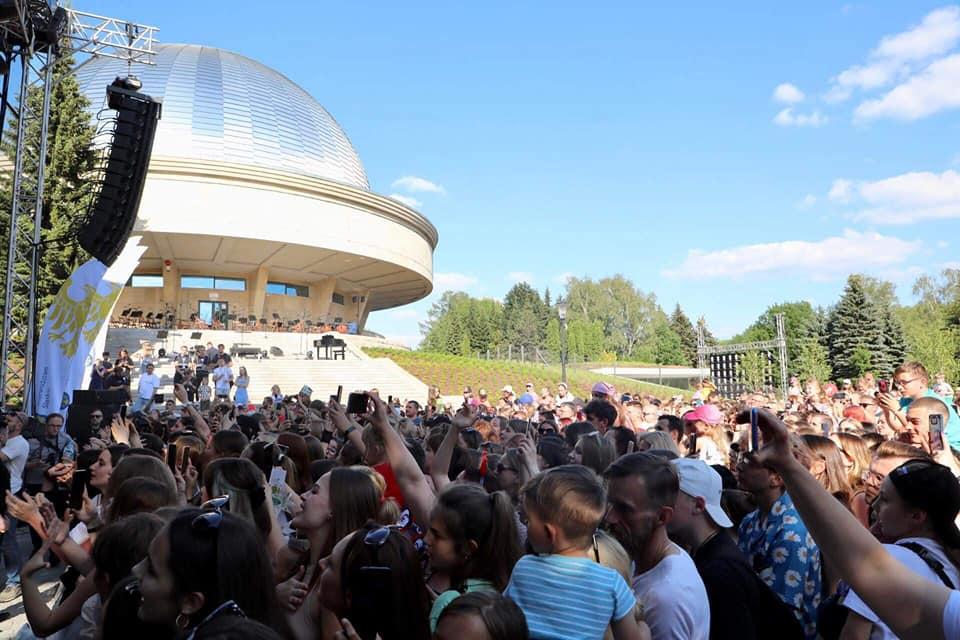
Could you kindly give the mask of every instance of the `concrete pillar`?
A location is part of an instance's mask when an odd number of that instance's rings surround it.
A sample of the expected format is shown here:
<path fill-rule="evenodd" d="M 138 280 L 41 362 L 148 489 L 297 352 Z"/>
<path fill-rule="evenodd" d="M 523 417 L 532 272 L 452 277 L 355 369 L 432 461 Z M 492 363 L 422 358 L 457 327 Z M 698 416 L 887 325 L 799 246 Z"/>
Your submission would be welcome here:
<path fill-rule="evenodd" d="M 335 277 L 329 277 L 318 281 L 309 285 L 310 303 L 310 312 L 312 320 L 316 323 L 321 323 L 332 321 L 330 314 L 330 309 L 332 302 L 332 296 L 336 288 L 337 280 Z"/>
<path fill-rule="evenodd" d="M 264 265 L 260 265 L 256 271 L 252 273 L 250 278 L 248 279 L 252 285 L 249 293 L 250 297 L 249 302 L 249 314 L 255 315 L 258 320 L 263 317 L 265 300 L 266 284 L 267 286 L 269 268 Z"/>
<path fill-rule="evenodd" d="M 188 310 L 181 310 L 179 297 L 180 287 L 180 273 L 176 264 L 172 264 L 168 267 L 164 266 L 162 273 L 163 286 L 161 303 L 170 305 L 175 310 L 174 313 L 178 319 L 187 319 L 192 311 Z"/>
<path fill-rule="evenodd" d="M 360 295 L 363 299 L 357 307 L 358 314 L 356 320 L 358 327 L 358 331 L 362 331 L 365 326 L 366 321 L 369 314 L 368 307 L 370 296 L 369 290 L 367 290 L 354 295 Z"/>

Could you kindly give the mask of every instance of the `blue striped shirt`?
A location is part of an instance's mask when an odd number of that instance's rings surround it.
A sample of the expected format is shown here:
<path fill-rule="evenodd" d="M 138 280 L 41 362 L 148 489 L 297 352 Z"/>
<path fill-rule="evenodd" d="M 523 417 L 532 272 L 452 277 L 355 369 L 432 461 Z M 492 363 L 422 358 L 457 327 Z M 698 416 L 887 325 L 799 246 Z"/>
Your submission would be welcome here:
<path fill-rule="evenodd" d="M 636 601 L 631 589 L 619 573 L 585 558 L 554 555 L 542 556 L 527 555 L 521 558 L 515 566 L 505 593 L 524 611 L 532 640 L 567 639 L 600 640 L 608 625 L 625 617 L 633 611 Z"/>

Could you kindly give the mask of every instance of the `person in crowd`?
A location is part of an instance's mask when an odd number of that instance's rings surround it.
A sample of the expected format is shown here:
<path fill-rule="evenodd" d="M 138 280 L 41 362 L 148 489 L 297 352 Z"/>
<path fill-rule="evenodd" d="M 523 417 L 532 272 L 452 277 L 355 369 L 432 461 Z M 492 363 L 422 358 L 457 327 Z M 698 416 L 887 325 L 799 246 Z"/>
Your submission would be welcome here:
<path fill-rule="evenodd" d="M 789 490 L 794 505 L 828 560 L 836 566 L 842 578 L 885 625 L 903 640 L 945 640 L 960 637 L 960 590 L 949 588 L 939 580 L 930 580 L 914 571 L 895 557 L 814 479 L 804 465 L 796 456 L 788 427 L 772 413 L 761 410 L 758 416 L 758 424 L 763 437 L 764 448 L 757 454 L 757 462 L 774 470 Z M 750 423 L 750 413 L 744 412 L 737 416 L 738 423 Z"/>
<path fill-rule="evenodd" d="M 615 639 L 649 637 L 649 631 L 632 616 L 636 600 L 623 578 L 614 570 L 602 566 L 590 558 L 597 528 L 603 518 L 605 503 L 603 487 L 594 473 L 582 466 L 566 465 L 547 471 L 533 478 L 523 487 L 522 498 L 527 516 L 528 543 L 536 555 L 523 556 L 516 564 L 504 594 L 518 605 L 526 617 L 531 638 L 599 638 L 610 625 Z"/>
<path fill-rule="evenodd" d="M 791 611 L 756 574 L 732 538 L 725 532 L 734 525 L 721 506 L 722 482 L 719 474 L 702 460 L 682 458 L 672 461 L 679 475 L 679 491 L 668 530 L 671 539 L 681 545 L 690 553 L 707 592 L 710 606 L 710 640 L 755 640 L 777 637 L 799 640 L 803 637 L 799 624 L 793 617 Z"/>
<path fill-rule="evenodd" d="M 445 607 L 439 618 L 433 638 L 437 640 L 528 640 L 530 636 L 523 611 L 511 600 L 494 591 L 475 591 L 458 597 Z"/>
<path fill-rule="evenodd" d="M 240 366 L 238 374 L 235 381 L 234 403 L 238 406 L 245 408 L 249 403 L 248 388 L 250 383 L 250 379 L 245 366 Z"/>
<path fill-rule="evenodd" d="M 865 484 L 866 474 L 868 473 L 872 455 L 866 443 L 860 436 L 840 431 L 831 435 L 831 439 L 838 445 L 843 458 L 843 462 L 852 493 L 849 503 L 851 511 L 865 526 L 869 526 L 869 504 L 866 497 Z"/>
<path fill-rule="evenodd" d="M 21 433 L 30 418 L 23 412 L 10 412 L 5 417 L 5 423 L 0 429 L 0 459 L 9 478 L 9 495 L 22 496 L 23 476 L 30 450 L 30 445 Z M 20 596 L 21 590 L 19 573 L 23 560 L 22 553 L 17 537 L 17 520 L 10 514 L 4 514 L 2 540 L 0 540 L 0 559 L 2 563 L 3 588 L 0 592 L 0 604 L 6 604 Z"/>
<path fill-rule="evenodd" d="M 678 451 L 684 438 L 685 430 L 684 422 L 678 416 L 667 414 L 663 414 L 658 419 L 654 430 L 667 432 L 676 444 Z"/>
<path fill-rule="evenodd" d="M 591 423 L 596 431 L 603 435 L 617 424 L 618 413 L 616 407 L 609 402 L 602 399 L 594 399 L 584 406 L 584 413 L 586 417 L 586 421 Z"/>
<path fill-rule="evenodd" d="M 211 377 L 215 387 L 215 393 L 217 401 L 223 401 L 228 399 L 230 390 L 235 382 L 234 375 L 231 367 L 229 367 L 225 358 L 221 356 L 216 361 L 217 365 L 213 372 Z"/>
<path fill-rule="evenodd" d="M 668 538 L 667 526 L 672 518 L 679 490 L 679 478 L 676 470 L 670 462 L 649 452 L 639 452 L 620 457 L 604 473 L 608 488 L 606 522 L 609 530 L 628 552 L 635 565 L 632 587 L 654 638 L 682 638 L 694 640 L 706 640 L 709 635 L 711 614 L 706 589 L 690 556 Z"/>
<path fill-rule="evenodd" d="M 348 621 L 357 638 L 364 640 L 402 640 L 430 637 L 429 620 L 430 602 L 417 552 L 408 538 L 395 528 L 370 523 L 338 542 L 329 556 L 321 562 L 320 597 L 323 606 L 334 613 L 338 619 Z"/>
<path fill-rule="evenodd" d="M 841 502 L 850 506 L 853 493 L 848 478 L 840 449 L 834 441 L 821 435 L 807 434 L 800 436 L 811 452 L 811 462 L 810 471 L 824 486 L 831 493 Z"/>
<path fill-rule="evenodd" d="M 714 404 L 706 403 L 683 415 L 683 420 L 689 443 L 695 443 L 696 450 L 691 452 L 689 444 L 687 448 L 690 454 L 698 457 L 709 465 L 719 464 L 725 466 L 729 466 L 729 453 L 730 443 L 723 428 L 724 416 L 721 410 Z"/>
<path fill-rule="evenodd" d="M 599 432 L 595 431 L 580 436 L 572 452 L 572 461 L 577 464 L 581 464 L 601 475 L 617 456 L 616 446 L 607 438 L 602 437 Z"/>
<path fill-rule="evenodd" d="M 134 567 L 133 573 L 137 577 L 142 598 L 138 613 L 142 621 L 166 626 L 171 632 L 186 633 L 197 631 L 214 619 L 223 616 L 243 616 L 275 628 L 284 628 L 274 592 L 270 562 L 252 525 L 243 519 L 223 510 L 223 503 L 202 509 L 182 509 L 152 540 L 147 557 Z"/>
<path fill-rule="evenodd" d="M 92 368 L 89 389 L 92 390 L 103 390 L 105 387 L 105 383 L 110 371 L 113 367 L 109 352 L 104 352 L 101 358 L 97 359 Z"/>
<path fill-rule="evenodd" d="M 949 468 L 926 459 L 912 459 L 892 470 L 883 481 L 879 495 L 874 505 L 877 521 L 874 531 L 889 553 L 917 574 L 933 582 L 939 582 L 952 589 L 960 587 L 960 576 L 955 559 L 960 551 L 960 534 L 955 523 L 960 507 L 960 484 Z M 892 637 L 892 632 L 853 590 L 841 595 L 842 606 L 849 611 L 840 637 L 851 640 L 875 637 Z"/>
<path fill-rule="evenodd" d="M 562 429 L 566 429 L 570 425 L 577 421 L 577 409 L 573 402 L 564 402 L 556 405 L 555 414 L 558 424 Z"/>
<path fill-rule="evenodd" d="M 667 450 L 679 457 L 680 452 L 676 442 L 667 432 L 661 431 L 651 431 L 638 434 L 637 439 L 637 451 L 660 450 Z"/>
<path fill-rule="evenodd" d="M 909 460 L 919 458 L 932 459 L 925 450 L 897 441 L 884 441 L 874 450 L 872 459 L 864 478 L 864 490 L 867 503 L 872 505 L 878 497 L 882 483 L 892 470 Z"/>
<path fill-rule="evenodd" d="M 138 383 L 137 396 L 131 409 L 131 413 L 148 412 L 152 406 L 155 395 L 161 384 L 159 377 L 154 372 L 155 367 L 152 362 L 148 362 L 140 376 Z"/>
<path fill-rule="evenodd" d="M 42 490 L 46 496 L 55 506 L 61 516 L 66 506 L 67 488 L 66 482 L 72 473 L 77 454 L 76 444 L 63 428 L 64 420 L 63 416 L 57 413 L 51 413 L 47 417 L 43 430 L 37 439 L 28 439 L 30 449 L 24 475 L 24 485 L 28 493 L 34 494 Z"/>
<path fill-rule="evenodd" d="M 954 400 L 954 390 L 951 384 L 946 379 L 945 373 L 941 371 L 935 374 L 935 381 L 932 390 L 947 401 L 947 404 L 953 404 Z"/>
<path fill-rule="evenodd" d="M 786 492 L 783 481 L 775 469 L 763 464 L 753 451 L 743 454 L 737 467 L 738 480 L 742 489 L 752 494 L 758 505 L 757 510 L 746 516 L 739 526 L 739 547 L 762 580 L 790 607 L 803 627 L 805 637 L 812 639 L 816 637 L 816 614 L 821 598 L 821 562 L 819 549 L 793 505 L 790 495 Z"/>
<path fill-rule="evenodd" d="M 504 415 L 509 416 L 512 414 L 517 405 L 515 394 L 512 385 L 505 385 L 501 390 L 501 397 L 498 401 L 496 407 L 497 413 L 502 416 Z"/>
<path fill-rule="evenodd" d="M 604 382 L 596 382 L 591 389 L 591 400 L 596 401 L 611 402 L 614 397 L 615 390 L 612 386 Z"/>
<path fill-rule="evenodd" d="M 435 631 L 443 610 L 460 595 L 476 591 L 502 592 L 507 586 L 513 567 L 521 555 L 519 536 L 515 523 L 513 504 L 505 493 L 499 491 L 488 494 L 480 485 L 457 484 L 446 487 L 437 497 L 425 539 L 431 570 L 442 574 L 447 578 L 448 588 L 437 595 L 430 612 L 431 631 Z"/>
<path fill-rule="evenodd" d="M 950 403 L 929 387 L 929 374 L 921 362 L 911 361 L 898 366 L 894 373 L 893 380 L 900 393 L 899 399 L 891 393 L 881 394 L 878 399 L 888 424 L 898 431 L 908 430 L 907 409 L 911 403 L 920 398 L 933 398 L 941 401 L 948 409 L 949 419 L 944 426 L 946 437 L 951 447 L 960 450 L 960 417 Z"/>
<path fill-rule="evenodd" d="M 558 407 L 565 403 L 573 403 L 575 400 L 575 396 L 570 392 L 567 383 L 561 382 L 556 386 L 555 405 Z"/>
<path fill-rule="evenodd" d="M 422 419 L 420 415 L 421 409 L 420 404 L 415 400 L 408 400 L 404 406 L 404 416 L 407 421 L 418 427 L 422 426 Z"/>

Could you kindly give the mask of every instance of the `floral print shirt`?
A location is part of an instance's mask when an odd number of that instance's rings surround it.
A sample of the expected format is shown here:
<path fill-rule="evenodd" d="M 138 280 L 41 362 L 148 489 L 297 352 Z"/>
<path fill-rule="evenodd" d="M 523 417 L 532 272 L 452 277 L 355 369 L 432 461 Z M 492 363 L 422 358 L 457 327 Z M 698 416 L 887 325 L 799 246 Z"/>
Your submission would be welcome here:
<path fill-rule="evenodd" d="M 806 638 L 816 639 L 816 616 L 821 597 L 821 561 L 819 549 L 797 512 L 786 491 L 773 505 L 768 514 L 761 514 L 759 510 L 750 513 L 742 521 L 739 528 L 739 546 L 762 580 L 791 608 L 802 625 Z"/>

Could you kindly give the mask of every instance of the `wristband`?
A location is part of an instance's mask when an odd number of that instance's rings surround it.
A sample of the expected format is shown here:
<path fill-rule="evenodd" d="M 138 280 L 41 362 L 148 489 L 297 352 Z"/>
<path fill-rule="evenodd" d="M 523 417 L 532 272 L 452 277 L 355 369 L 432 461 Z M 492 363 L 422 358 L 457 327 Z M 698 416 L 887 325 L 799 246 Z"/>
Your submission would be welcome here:
<path fill-rule="evenodd" d="M 358 429 L 357 428 L 356 426 L 351 424 L 343 433 L 344 433 L 344 437 L 349 438 L 350 434 Z"/>

